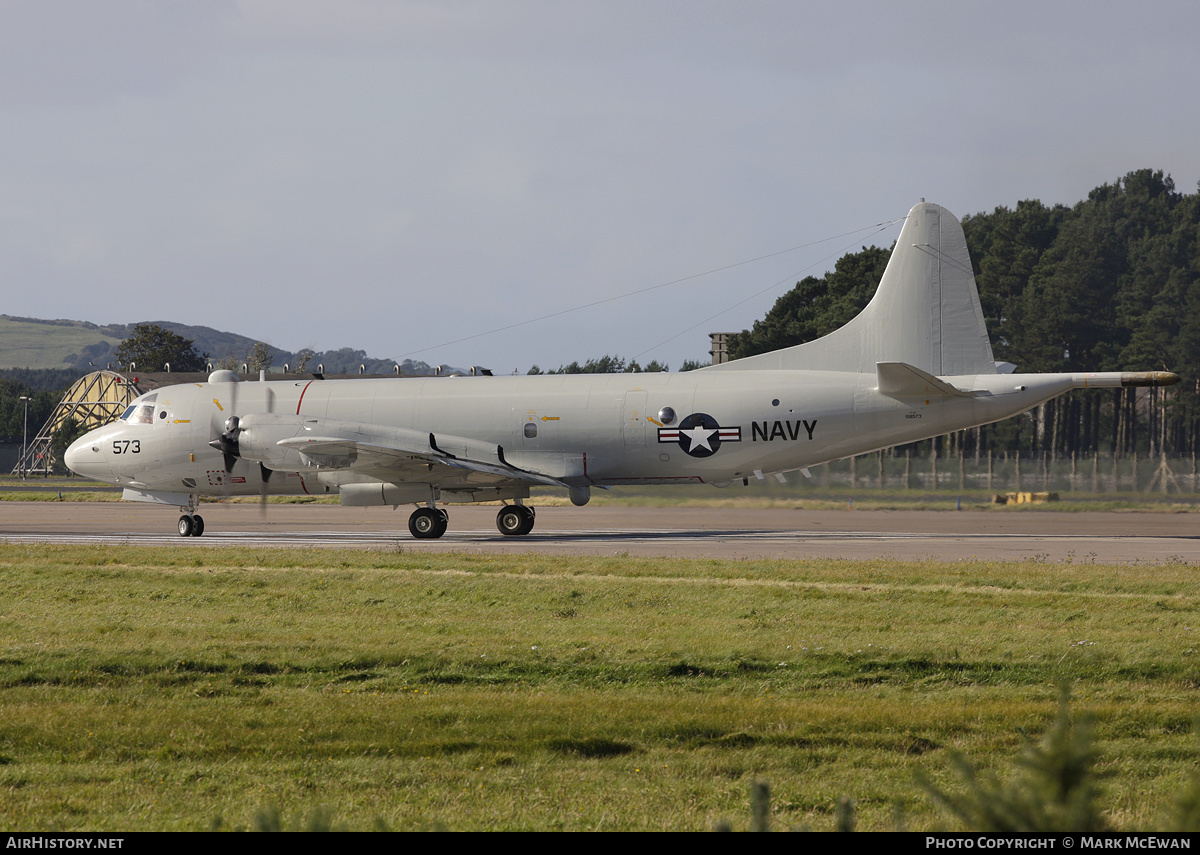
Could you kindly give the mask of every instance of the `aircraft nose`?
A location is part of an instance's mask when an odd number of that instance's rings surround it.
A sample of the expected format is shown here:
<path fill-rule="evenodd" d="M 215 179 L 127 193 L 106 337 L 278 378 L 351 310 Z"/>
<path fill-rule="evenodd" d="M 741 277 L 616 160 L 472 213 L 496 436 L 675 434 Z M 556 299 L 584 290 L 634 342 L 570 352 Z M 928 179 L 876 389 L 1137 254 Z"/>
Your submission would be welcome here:
<path fill-rule="evenodd" d="M 74 441 L 67 449 L 64 454 L 64 461 L 68 468 L 77 474 L 86 477 L 101 480 L 105 470 L 104 462 L 93 437 L 89 434 Z"/>

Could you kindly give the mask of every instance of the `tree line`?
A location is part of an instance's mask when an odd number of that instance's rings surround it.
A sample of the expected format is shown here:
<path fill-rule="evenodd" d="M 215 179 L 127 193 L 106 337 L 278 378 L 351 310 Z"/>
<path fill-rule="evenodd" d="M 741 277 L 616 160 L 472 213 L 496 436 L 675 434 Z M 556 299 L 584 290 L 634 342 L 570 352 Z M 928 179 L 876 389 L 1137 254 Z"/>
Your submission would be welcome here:
<path fill-rule="evenodd" d="M 643 367 L 635 359 L 627 360 L 620 356 L 607 354 L 599 358 L 586 360 L 582 365 L 577 361 L 553 369 L 543 370 L 535 363 L 526 374 L 532 375 L 549 374 L 595 374 L 618 373 L 649 373 L 669 371 L 669 365 L 653 359 Z M 693 360 L 685 360 L 679 370 L 683 372 L 703 367 L 708 364 Z"/>
<path fill-rule="evenodd" d="M 1023 417 L 950 436 L 948 451 L 994 450 L 1061 455 L 1096 453 L 1195 454 L 1200 443 L 1200 382 L 1193 367 L 1200 361 L 1200 194 L 1179 193 L 1169 175 L 1148 169 L 1131 172 L 1111 184 L 1102 185 L 1073 207 L 1030 200 L 961 219 L 996 360 L 1014 363 L 1021 372 L 1172 370 L 1184 381 L 1167 389 L 1133 389 L 1068 393 Z M 841 258 L 829 274 L 801 279 L 754 327 L 733 336 L 727 347 L 733 359 L 813 340 L 842 326 L 867 304 L 879 282 L 892 250 L 866 247 Z"/>

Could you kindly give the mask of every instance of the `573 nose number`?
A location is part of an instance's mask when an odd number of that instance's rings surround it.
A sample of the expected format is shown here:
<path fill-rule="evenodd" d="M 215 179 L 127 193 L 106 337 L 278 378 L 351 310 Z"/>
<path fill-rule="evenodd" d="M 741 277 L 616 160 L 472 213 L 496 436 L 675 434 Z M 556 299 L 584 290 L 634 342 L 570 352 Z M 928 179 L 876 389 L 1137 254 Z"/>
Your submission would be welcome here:
<path fill-rule="evenodd" d="M 141 453 L 140 440 L 115 440 L 113 443 L 113 454 L 132 454 Z"/>

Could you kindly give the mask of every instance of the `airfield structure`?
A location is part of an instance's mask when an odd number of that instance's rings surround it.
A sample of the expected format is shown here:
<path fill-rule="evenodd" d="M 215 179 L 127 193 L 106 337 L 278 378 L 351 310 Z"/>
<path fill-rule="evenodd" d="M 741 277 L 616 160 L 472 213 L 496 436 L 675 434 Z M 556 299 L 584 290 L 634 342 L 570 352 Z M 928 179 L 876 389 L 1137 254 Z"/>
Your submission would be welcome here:
<path fill-rule="evenodd" d="M 728 343 L 731 337 L 737 333 L 729 332 L 712 332 L 709 334 L 710 340 L 710 365 L 717 365 L 725 363 L 729 361 L 728 350 Z"/>
<path fill-rule="evenodd" d="M 143 392 L 133 381 L 114 371 L 102 370 L 87 374 L 71 386 L 37 434 L 28 444 L 13 470 L 13 475 L 30 474 L 48 475 L 53 465 L 53 437 L 70 422 L 79 423 L 87 431 L 103 426 L 119 417 L 131 402 Z"/>

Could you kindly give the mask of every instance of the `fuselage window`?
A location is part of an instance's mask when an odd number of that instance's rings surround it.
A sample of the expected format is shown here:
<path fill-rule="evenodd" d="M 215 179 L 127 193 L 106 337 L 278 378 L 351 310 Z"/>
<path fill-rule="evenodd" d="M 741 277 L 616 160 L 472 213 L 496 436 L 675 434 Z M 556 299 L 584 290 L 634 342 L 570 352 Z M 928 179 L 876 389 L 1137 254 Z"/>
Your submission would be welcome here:
<path fill-rule="evenodd" d="M 535 438 L 537 435 L 537 424 L 533 422 L 527 422 L 524 426 L 524 436 L 527 438 Z"/>

